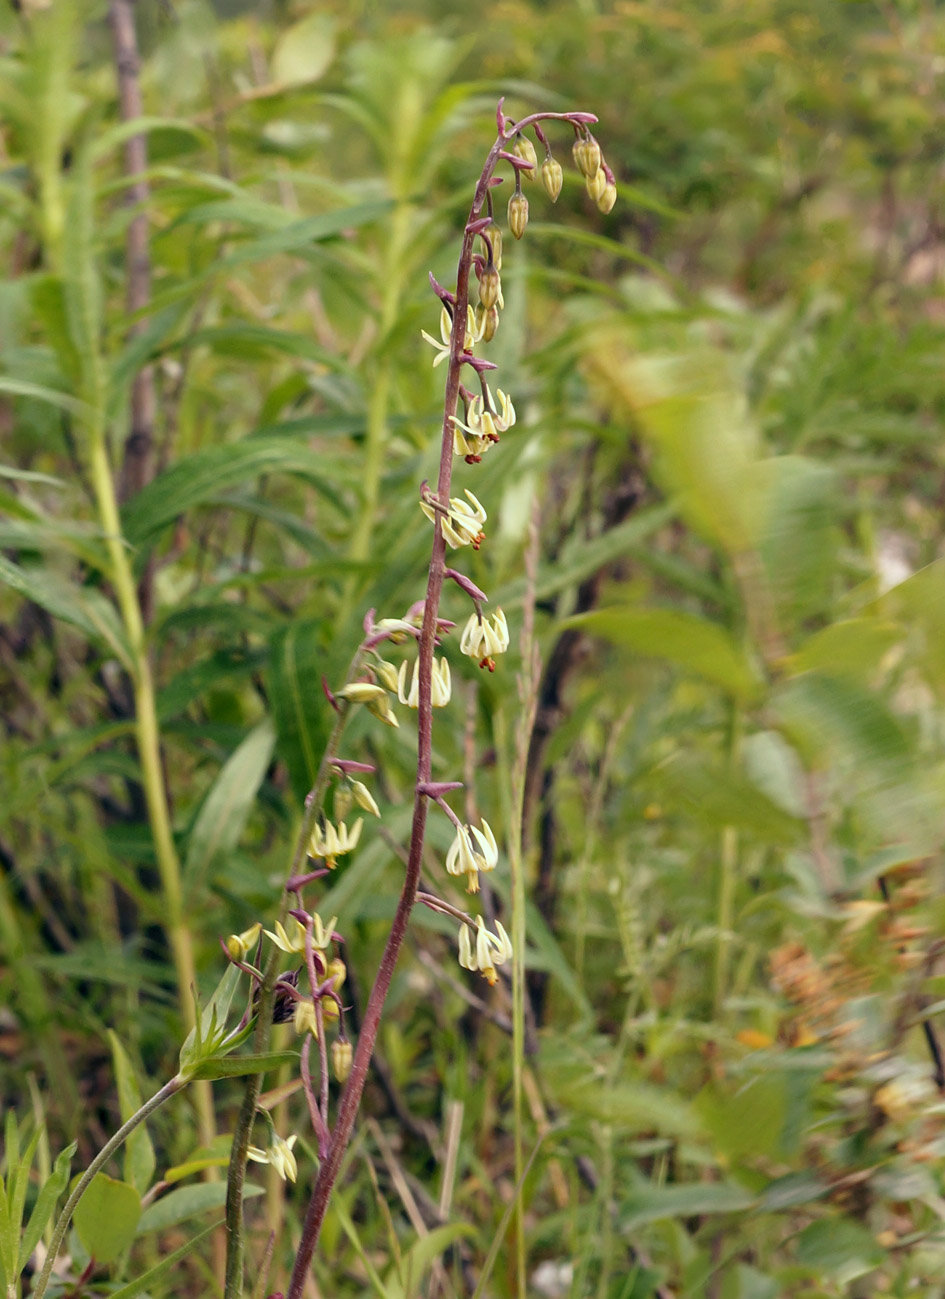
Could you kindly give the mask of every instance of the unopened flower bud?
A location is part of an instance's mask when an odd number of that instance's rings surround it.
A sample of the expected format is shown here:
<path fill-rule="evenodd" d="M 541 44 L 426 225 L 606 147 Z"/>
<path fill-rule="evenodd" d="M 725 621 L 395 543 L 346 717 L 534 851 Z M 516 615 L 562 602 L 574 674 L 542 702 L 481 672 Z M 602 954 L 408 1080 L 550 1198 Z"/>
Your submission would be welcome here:
<path fill-rule="evenodd" d="M 350 1042 L 337 1039 L 332 1043 L 331 1052 L 332 1067 L 336 1080 L 340 1083 L 344 1083 L 350 1074 L 353 1056 L 353 1050 Z"/>
<path fill-rule="evenodd" d="M 383 687 L 372 682 L 358 681 L 349 684 L 336 692 L 336 697 L 358 703 L 371 703 L 383 697 L 385 692 Z"/>
<path fill-rule="evenodd" d="M 485 268 L 480 276 L 478 290 L 480 302 L 487 310 L 495 305 L 499 297 L 501 287 L 500 276 L 494 265 Z"/>
<path fill-rule="evenodd" d="M 350 787 L 354 800 L 360 808 L 369 812 L 376 817 L 380 818 L 380 810 L 375 800 L 370 792 L 362 782 L 356 781 L 352 781 Z"/>
<path fill-rule="evenodd" d="M 585 177 L 588 173 L 586 161 L 587 139 L 584 135 L 578 135 L 575 139 L 572 148 L 572 158 L 576 168 Z M 591 175 L 596 168 L 593 168 L 590 173 Z"/>
<path fill-rule="evenodd" d="M 310 1032 L 317 1040 L 318 1035 L 317 1020 L 314 1004 L 311 999 L 296 1000 L 293 1016 L 293 1026 L 296 1033 L 300 1036 Z"/>
<path fill-rule="evenodd" d="M 509 201 L 508 212 L 509 227 L 515 239 L 522 239 L 528 220 L 528 199 L 520 192 L 514 192 Z"/>
<path fill-rule="evenodd" d="M 375 665 L 375 670 L 378 677 L 381 682 L 388 691 L 394 692 L 397 688 L 397 669 L 389 662 L 382 660 L 378 660 Z"/>
<path fill-rule="evenodd" d="M 552 202 L 556 202 L 560 194 L 563 183 L 563 173 L 561 165 L 549 154 L 541 164 L 540 175 L 542 186 Z"/>
<path fill-rule="evenodd" d="M 609 213 L 615 205 L 617 194 L 617 188 L 614 182 L 610 180 L 607 184 L 602 194 L 597 200 L 597 206 L 600 211 L 605 214 Z"/>
<path fill-rule="evenodd" d="M 602 169 L 600 169 L 592 176 L 586 177 L 585 184 L 588 195 L 597 203 L 603 195 L 607 187 L 607 182 L 606 175 Z"/>
<path fill-rule="evenodd" d="M 335 991 L 338 992 L 346 979 L 346 967 L 344 961 L 335 956 L 328 964 L 327 971 L 327 975 L 332 981 L 332 985 Z"/>
<path fill-rule="evenodd" d="M 497 330 L 499 322 L 499 312 L 496 306 L 487 309 L 481 305 L 477 308 L 476 319 L 477 329 L 485 343 L 491 342 Z"/>
<path fill-rule="evenodd" d="M 244 960 L 255 947 L 262 925 L 258 922 L 240 934 L 231 934 L 226 941 L 227 952 L 233 960 Z"/>
<path fill-rule="evenodd" d="M 493 224 L 488 229 L 486 233 L 489 241 L 492 247 L 492 263 L 497 271 L 501 271 L 502 265 L 502 248 L 503 238 L 501 228 L 497 225 Z"/>
<path fill-rule="evenodd" d="M 537 156 L 535 148 L 530 139 L 524 135 L 517 135 L 511 151 L 515 156 L 532 165 L 530 170 L 524 170 L 524 175 L 529 179 L 534 179 L 537 166 Z"/>

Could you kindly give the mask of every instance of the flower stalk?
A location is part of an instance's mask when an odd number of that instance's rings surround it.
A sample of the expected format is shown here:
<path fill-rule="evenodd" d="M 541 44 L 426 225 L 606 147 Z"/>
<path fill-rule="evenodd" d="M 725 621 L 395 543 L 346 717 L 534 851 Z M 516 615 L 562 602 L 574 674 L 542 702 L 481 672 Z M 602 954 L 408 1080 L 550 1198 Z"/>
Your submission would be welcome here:
<path fill-rule="evenodd" d="M 482 168 L 464 232 L 453 294 L 432 283 L 451 320 L 447 351 L 446 328 L 442 345 L 430 340 L 447 364 L 439 463 L 435 503 L 427 492 L 422 499 L 434 524 L 417 666 L 418 752 L 413 814 L 406 870 L 395 914 L 369 998 L 328 1146 L 321 1161 L 304 1220 L 301 1238 L 286 1299 L 300 1299 L 336 1178 L 351 1137 L 372 1058 L 384 1006 L 419 888 L 423 846 L 432 782 L 432 723 L 435 700 L 434 653 L 439 628 L 438 611 L 445 577 L 447 541 L 455 545 L 457 536 L 476 545 L 479 539 L 471 534 L 481 508 L 471 493 L 472 517 L 458 511 L 450 496 L 456 433 L 456 411 L 461 395 L 463 366 L 467 364 L 480 376 L 493 365 L 471 355 L 470 334 L 491 337 L 484 315 L 481 330 L 470 310 L 470 277 L 474 262 L 474 242 L 488 226 L 492 213 L 490 194 L 498 161 L 503 158 L 515 165 L 516 197 L 521 196 L 521 170 L 531 170 L 535 163 L 507 152 L 514 141 L 523 141 L 522 129 L 548 119 L 569 122 L 579 134 L 597 119 L 589 113 L 536 113 L 514 124 L 504 116 L 500 100 L 497 111 L 497 135 Z M 499 287 L 491 282 L 485 293 L 492 305 L 479 304 L 483 314 L 496 313 Z M 524 231 L 524 223 L 517 216 L 512 230 L 519 238 Z M 490 241 L 490 274 L 496 262 Z M 483 945 L 483 960 L 494 975 Z"/>

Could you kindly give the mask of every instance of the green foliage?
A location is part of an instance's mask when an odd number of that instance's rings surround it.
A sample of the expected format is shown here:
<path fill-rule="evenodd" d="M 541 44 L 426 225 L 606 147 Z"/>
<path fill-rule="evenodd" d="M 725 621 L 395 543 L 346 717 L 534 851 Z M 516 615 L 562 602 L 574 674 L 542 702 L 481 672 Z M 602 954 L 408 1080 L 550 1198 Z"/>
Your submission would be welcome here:
<path fill-rule="evenodd" d="M 814 2 L 506 5 L 488 23 L 461 5 L 340 6 L 137 5 L 144 118 L 121 122 L 105 7 L 62 2 L 1 17 L 0 553 L 0 960 L 9 993 L 0 1088 L 18 1108 L 38 1077 L 56 1159 L 38 1129 L 7 1118 L 0 1197 L 0 1281 L 13 1292 L 66 1187 L 80 1098 L 96 1097 L 95 1127 L 117 1128 L 179 1063 L 192 1079 L 215 1079 L 220 1149 L 180 1109 L 135 1130 L 118 1180 L 102 1175 L 79 1206 L 74 1247 L 107 1264 L 114 1295 L 209 1292 L 207 1233 L 181 1246 L 175 1228 L 223 1205 L 222 1183 L 189 1183 L 131 1211 L 177 1168 L 188 1178 L 222 1161 L 239 1099 L 232 1076 L 265 1069 L 280 1130 L 306 1132 L 306 1106 L 278 1070 L 297 1056 L 283 1041 L 265 1056 L 227 1054 L 244 993 L 217 940 L 274 913 L 293 837 L 333 719 L 322 688 L 343 679 L 368 609 L 398 617 L 416 598 L 429 530 L 415 503 L 439 437 L 438 378 L 418 330 L 437 328 L 426 272 L 449 284 L 462 214 L 500 93 L 508 109 L 575 103 L 594 111 L 621 198 L 600 218 L 570 167 L 555 213 L 534 185 L 526 240 L 506 253 L 504 324 L 490 348 L 520 419 L 480 467 L 459 465 L 458 482 L 491 499 L 489 539 L 468 570 L 507 612 L 516 644 L 533 594 L 544 674 L 524 805 L 528 972 L 536 1052 L 527 1057 L 525 1224 L 530 1292 L 550 1264 L 553 1294 L 608 1296 L 942 1294 L 940 1090 L 927 1049 L 942 1005 L 943 644 L 941 230 L 932 173 L 943 135 L 933 73 L 945 30 L 934 8 Z M 366 1126 L 325 1229 L 316 1278 L 327 1294 L 466 1292 L 514 1293 L 508 989 L 471 985 L 455 964 L 454 935 L 436 919 L 417 925 L 394 984 L 371 1111 L 402 1139 L 395 1154 Z M 354 719 L 350 742 L 380 769 L 383 824 L 325 886 L 325 914 L 344 914 L 349 1001 L 362 1009 L 400 881 L 414 756 L 408 735 Z M 517 836 L 508 789 L 519 660 L 462 681 L 469 707 L 437 730 L 436 778 L 474 773 L 468 811 Z M 137 211 L 149 222 L 150 305 L 128 319 L 126 233 Z M 156 384 L 150 466 L 135 480 L 128 402 L 143 365 Z M 289 1190 L 278 1223 L 249 1204 L 249 1223 L 278 1230 L 270 1290 L 282 1285 L 303 1202 Z M 148 667 L 162 763 L 149 777 L 139 736 Z M 189 1037 L 183 946 L 205 1008 Z M 135 132 L 148 140 L 144 174 L 129 176 L 122 149 Z M 447 842 L 433 830 L 426 869 L 439 893 Z M 522 557 L 535 501 L 540 554 L 527 580 Z M 166 791 L 166 836 L 152 810 L 150 778 Z M 496 871 L 493 904 L 505 915 L 507 875 Z M 444 615 L 465 620 L 469 608 L 453 589 Z M 121 510 L 102 512 L 104 480 Z M 571 142 L 548 134 L 563 163 Z"/>

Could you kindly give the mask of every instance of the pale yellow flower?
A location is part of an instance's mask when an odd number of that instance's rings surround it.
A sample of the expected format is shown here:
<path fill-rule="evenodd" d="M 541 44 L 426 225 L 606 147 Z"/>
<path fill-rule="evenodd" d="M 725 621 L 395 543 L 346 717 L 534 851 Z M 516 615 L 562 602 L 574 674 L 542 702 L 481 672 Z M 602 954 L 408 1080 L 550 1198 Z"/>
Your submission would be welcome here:
<path fill-rule="evenodd" d="M 439 659 L 433 658 L 431 680 L 431 702 L 433 707 L 442 707 L 449 703 L 451 695 L 451 675 L 448 661 L 444 658 Z M 398 674 L 398 697 L 401 703 L 411 708 L 417 708 L 419 704 L 419 659 L 415 659 L 410 686 L 407 690 L 407 676 L 408 662 L 404 659 Z"/>
<path fill-rule="evenodd" d="M 477 917 L 477 922 L 475 952 L 473 950 L 469 927 L 464 924 L 461 928 L 459 936 L 459 964 L 466 969 L 481 972 L 492 986 L 497 980 L 496 967 L 511 959 L 513 952 L 512 944 L 506 931 L 499 920 L 495 922 L 496 935 L 486 929 L 482 917 Z"/>
<path fill-rule="evenodd" d="M 467 880 L 467 892 L 474 893 L 479 891 L 478 875 L 480 871 L 488 872 L 494 869 L 498 860 L 498 850 L 494 835 L 487 821 L 483 819 L 481 831 L 474 826 L 458 825 L 456 837 L 447 854 L 446 863 L 447 872 L 454 876 L 465 875 Z"/>

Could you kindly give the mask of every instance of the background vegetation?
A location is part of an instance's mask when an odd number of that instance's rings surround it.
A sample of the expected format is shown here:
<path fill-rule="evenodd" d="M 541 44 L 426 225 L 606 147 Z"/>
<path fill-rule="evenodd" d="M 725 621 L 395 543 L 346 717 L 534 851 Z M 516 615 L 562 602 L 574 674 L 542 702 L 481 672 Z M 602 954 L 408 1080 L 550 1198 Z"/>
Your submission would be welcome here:
<path fill-rule="evenodd" d="M 188 972 L 212 989 L 223 967 L 218 938 L 273 914 L 302 806 L 330 721 L 320 682 L 340 679 L 368 608 L 395 617 L 420 595 L 429 534 L 415 500 L 436 459 L 439 387 L 418 331 L 437 320 L 426 272 L 450 284 L 460 229 L 502 93 L 515 115 L 537 107 L 590 109 L 621 190 L 616 208 L 601 218 L 569 165 L 557 209 L 535 191 L 526 240 L 506 253 L 504 319 L 492 348 L 520 421 L 479 469 L 473 490 L 502 504 L 470 574 L 508 613 L 515 643 L 532 592 L 541 652 L 521 833 L 528 879 L 529 1052 L 524 1061 L 524 1270 L 507 1227 L 514 1186 L 509 987 L 473 981 L 456 966 L 453 932 L 419 915 L 395 984 L 362 1124 L 323 1236 L 312 1293 L 385 1296 L 530 1293 L 615 1299 L 944 1294 L 942 1067 L 938 1051 L 945 793 L 942 300 L 945 17 L 931 0 L 802 0 L 417 4 L 135 4 L 147 158 L 129 165 L 106 5 L 3 8 L 0 18 L 0 701 L 0 945 L 2 1101 L 45 1127 L 40 1167 L 75 1136 L 82 1167 L 129 1103 L 173 1073 L 189 1007 Z M 97 1276 L 105 1293 L 208 1225 L 219 1189 L 196 1181 L 201 1145 L 232 1130 L 239 1084 L 219 1083 L 213 1103 L 160 1111 L 123 1175 L 151 1197 L 133 1245 Z M 362 1005 L 396 897 L 415 761 L 407 729 L 379 735 L 355 723 L 363 755 L 378 764 L 383 825 L 333 881 L 321 911 L 343 917 L 351 1004 Z M 464 680 L 437 738 L 442 773 L 467 772 L 469 811 L 518 840 L 510 792 L 522 664 L 511 654 L 494 676 Z M 262 1178 L 250 1211 L 255 1267 L 276 1230 L 270 1291 L 283 1284 L 305 1196 Z M 206 1241 L 150 1294 L 213 1293 L 211 1247 Z M 128 229 L 142 212 L 150 235 L 151 287 L 129 307 Z M 302 1105 L 270 1093 L 280 1131 L 300 1130 L 300 1184 L 310 1175 Z M 428 872 L 439 888 L 450 834 L 433 825 Z M 498 870 L 487 905 L 507 914 L 509 872 Z M 528 581 L 522 557 L 534 513 L 539 551 Z M 149 698 L 160 738 L 141 733 Z"/>

